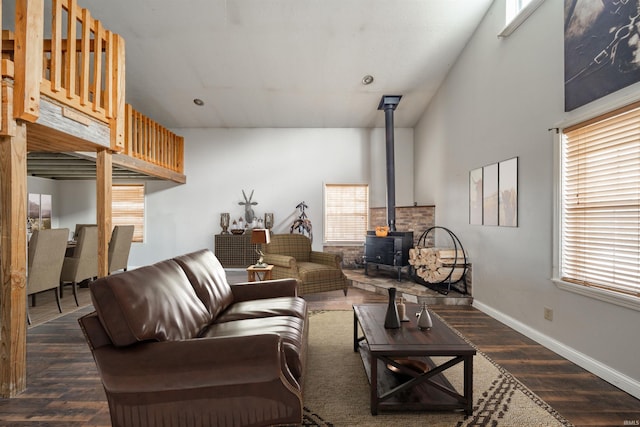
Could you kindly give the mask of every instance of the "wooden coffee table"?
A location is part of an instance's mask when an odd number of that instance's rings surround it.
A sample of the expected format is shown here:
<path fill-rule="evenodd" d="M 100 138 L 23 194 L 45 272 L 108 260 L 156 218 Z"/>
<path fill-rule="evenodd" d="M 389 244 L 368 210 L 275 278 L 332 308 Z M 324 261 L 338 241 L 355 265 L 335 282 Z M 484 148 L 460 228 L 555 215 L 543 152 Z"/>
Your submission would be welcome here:
<path fill-rule="evenodd" d="M 476 350 L 437 317 L 432 315 L 433 327 L 429 330 L 420 330 L 417 326 L 417 319 L 414 313 L 420 312 L 417 304 L 407 304 L 406 312 L 410 322 L 403 322 L 400 329 L 384 329 L 384 323 L 387 304 L 362 304 L 353 306 L 354 314 L 354 352 L 360 352 L 370 384 L 370 403 L 372 416 L 383 410 L 462 410 L 468 415 L 472 415 L 473 393 L 473 360 Z M 443 372 L 459 363 L 463 363 L 464 376 L 462 395 L 457 391 L 444 376 Z M 437 364 L 430 358 L 443 356 L 446 360 Z"/>

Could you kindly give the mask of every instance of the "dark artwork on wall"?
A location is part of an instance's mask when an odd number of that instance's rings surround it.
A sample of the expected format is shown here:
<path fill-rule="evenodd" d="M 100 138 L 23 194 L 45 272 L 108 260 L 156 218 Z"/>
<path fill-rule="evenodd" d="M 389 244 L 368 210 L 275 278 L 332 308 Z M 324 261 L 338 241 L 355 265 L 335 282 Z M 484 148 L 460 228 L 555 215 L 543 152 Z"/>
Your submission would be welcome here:
<path fill-rule="evenodd" d="M 638 7 L 639 0 L 565 0 L 565 111 L 569 111 L 630 85 L 640 80 L 640 13 Z"/>

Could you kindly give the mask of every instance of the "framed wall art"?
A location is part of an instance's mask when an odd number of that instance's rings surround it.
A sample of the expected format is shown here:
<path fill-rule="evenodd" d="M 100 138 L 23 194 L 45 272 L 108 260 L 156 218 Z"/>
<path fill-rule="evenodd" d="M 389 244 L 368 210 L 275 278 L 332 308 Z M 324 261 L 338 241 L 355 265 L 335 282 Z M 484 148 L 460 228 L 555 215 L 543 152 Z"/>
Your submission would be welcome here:
<path fill-rule="evenodd" d="M 51 195 L 45 194 L 28 193 L 27 222 L 27 231 L 29 233 L 35 230 L 50 229 L 52 220 L 52 199 Z"/>
<path fill-rule="evenodd" d="M 469 220 L 471 225 L 482 225 L 483 221 L 483 168 L 477 168 L 469 172 Z"/>
<path fill-rule="evenodd" d="M 498 164 L 499 182 L 499 226 L 517 227 L 518 223 L 518 157 L 503 161 Z"/>
<path fill-rule="evenodd" d="M 640 81 L 640 63 L 637 58 L 640 54 L 640 37 L 638 31 L 640 16 L 638 12 L 639 0 L 611 1 L 587 1 L 565 0 L 564 50 L 565 78 L 565 111 L 570 111 L 618 90 Z"/>
<path fill-rule="evenodd" d="M 469 172 L 469 224 L 474 225 L 488 225 L 514 227 L 518 227 L 518 157 L 513 158 L 479 168 L 474 169 Z"/>
<path fill-rule="evenodd" d="M 498 164 L 493 164 L 483 167 L 483 225 L 498 225 L 498 215 L 499 211 L 498 202 Z"/>

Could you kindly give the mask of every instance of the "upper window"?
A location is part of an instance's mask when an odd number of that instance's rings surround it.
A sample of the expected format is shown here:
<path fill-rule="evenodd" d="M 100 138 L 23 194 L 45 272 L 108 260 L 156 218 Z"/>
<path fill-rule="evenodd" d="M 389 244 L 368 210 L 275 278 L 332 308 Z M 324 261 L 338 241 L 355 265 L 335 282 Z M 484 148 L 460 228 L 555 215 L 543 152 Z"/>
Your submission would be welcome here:
<path fill-rule="evenodd" d="M 505 28 L 497 35 L 500 37 L 507 37 L 531 15 L 544 0 L 505 0 L 506 11 Z"/>
<path fill-rule="evenodd" d="M 562 139 L 560 249 L 560 277 L 562 281 L 606 292 L 634 298 L 640 298 L 640 102 L 589 121 L 564 130 Z"/>
<path fill-rule="evenodd" d="M 368 189 L 368 185 L 326 184 L 324 190 L 324 241 L 332 243 L 360 243 L 364 242 L 368 226 L 369 212 Z"/>
<path fill-rule="evenodd" d="M 134 225 L 135 227 L 132 242 L 143 242 L 144 232 L 144 213 L 145 209 L 144 196 L 144 184 L 128 184 L 126 185 L 112 185 L 112 225 Z"/>

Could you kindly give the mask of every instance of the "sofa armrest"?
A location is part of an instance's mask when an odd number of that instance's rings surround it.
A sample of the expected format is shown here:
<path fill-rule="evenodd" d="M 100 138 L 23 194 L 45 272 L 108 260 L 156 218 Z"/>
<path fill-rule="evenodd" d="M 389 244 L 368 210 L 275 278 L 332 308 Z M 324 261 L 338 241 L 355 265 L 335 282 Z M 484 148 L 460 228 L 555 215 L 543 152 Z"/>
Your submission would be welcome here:
<path fill-rule="evenodd" d="M 340 269 L 342 258 L 340 255 L 331 253 L 315 251 L 310 252 L 310 262 L 332 266 Z"/>
<path fill-rule="evenodd" d="M 283 376 L 287 378 L 287 382 L 296 390 L 299 386 L 286 367 L 284 351 L 281 339 L 277 334 L 252 335 L 254 336 L 204 338 L 179 341 L 149 342 L 135 345 L 127 348 L 103 347 L 95 350 L 94 355 L 105 389 L 109 393 L 125 393 L 129 395 L 149 393 L 188 393 L 188 390 L 203 389 L 219 390 L 220 395 L 224 395 L 224 390 L 247 384 L 262 384 L 282 381 Z"/>
<path fill-rule="evenodd" d="M 230 286 L 233 296 L 234 302 L 288 296 L 297 296 L 298 292 L 298 280 L 291 278 L 285 279 L 268 280 L 257 282 L 249 282 L 237 283 Z"/>
<path fill-rule="evenodd" d="M 288 268 L 293 269 L 296 267 L 296 260 L 294 257 L 286 255 L 274 254 L 265 253 L 263 258 L 265 263 L 274 265 L 280 267 Z"/>

